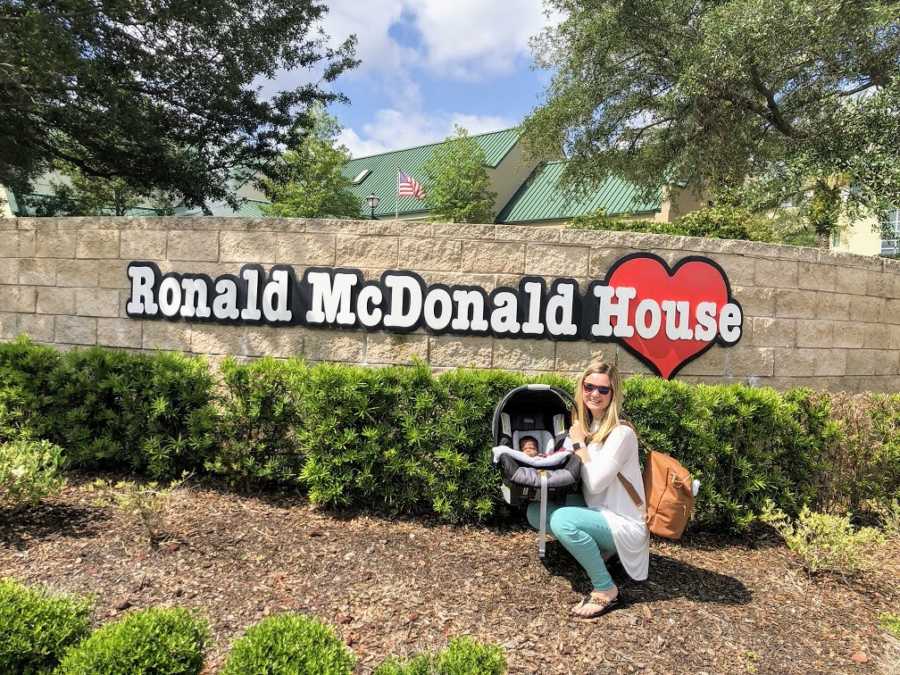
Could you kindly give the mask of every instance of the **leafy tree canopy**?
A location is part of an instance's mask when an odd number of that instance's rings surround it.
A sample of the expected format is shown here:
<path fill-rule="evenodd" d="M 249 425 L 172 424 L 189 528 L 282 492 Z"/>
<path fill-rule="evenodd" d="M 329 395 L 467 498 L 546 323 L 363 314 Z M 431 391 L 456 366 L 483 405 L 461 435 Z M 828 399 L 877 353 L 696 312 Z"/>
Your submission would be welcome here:
<path fill-rule="evenodd" d="M 426 204 L 431 209 L 433 218 L 449 222 L 466 223 L 489 223 L 493 221 L 493 210 L 496 194 L 490 190 L 490 182 L 485 164 L 486 160 L 484 152 L 475 140 L 470 137 L 466 129 L 456 126 L 454 135 L 447 138 L 443 144 L 436 146 L 430 158 L 422 167 L 426 180 Z"/>
<path fill-rule="evenodd" d="M 272 205 L 263 207 L 265 215 L 281 217 L 312 217 L 361 218 L 361 202 L 350 190 L 351 181 L 340 172 L 350 157 L 346 147 L 335 144 L 339 129 L 337 121 L 322 110 L 315 113 L 312 132 L 296 147 L 284 153 L 277 171 L 279 180 L 264 180 L 262 187 L 272 201 Z"/>
<path fill-rule="evenodd" d="M 122 179 L 141 194 L 157 189 L 181 193 L 187 206 L 202 205 L 209 200 L 225 200 L 236 206 L 231 180 L 235 170 L 267 173 L 285 145 L 295 145 L 310 127 L 309 106 L 343 98 L 322 87 L 354 64 L 354 37 L 335 49 L 327 47 L 325 35 L 313 28 L 327 9 L 318 0 L 235 0 L 228 2 L 121 0 L 1 0 L 0 5 L 0 182 L 19 192 L 29 192 L 31 181 L 61 159 L 91 178 Z M 262 99 L 255 83 L 281 70 L 306 69 L 312 82 Z"/>
<path fill-rule="evenodd" d="M 576 185 L 588 185 L 610 174 L 622 175 L 653 192 L 664 181 L 678 179 L 711 190 L 726 203 L 766 209 L 791 197 L 803 207 L 817 201 L 814 217 L 827 230 L 836 220 L 822 217 L 837 201 L 853 215 L 863 206 L 881 212 L 900 201 L 900 28 L 896 1 L 879 0 L 548 0 L 565 18 L 557 27 L 548 29 L 532 43 L 538 64 L 555 71 L 546 100 L 526 121 L 526 138 L 532 150 L 545 156 L 563 150 L 571 159 L 567 177 Z"/>

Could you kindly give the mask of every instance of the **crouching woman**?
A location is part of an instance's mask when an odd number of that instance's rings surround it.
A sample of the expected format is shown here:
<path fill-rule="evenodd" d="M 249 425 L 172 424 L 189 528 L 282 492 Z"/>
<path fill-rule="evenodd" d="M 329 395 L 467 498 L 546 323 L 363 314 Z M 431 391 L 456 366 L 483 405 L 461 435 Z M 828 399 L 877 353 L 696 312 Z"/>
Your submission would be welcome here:
<path fill-rule="evenodd" d="M 637 439 L 633 429 L 620 420 L 623 396 L 617 369 L 598 356 L 576 380 L 574 396 L 576 407 L 565 446 L 578 454 L 583 464 L 581 477 L 582 495 L 570 495 L 565 506 L 550 505 L 548 509 L 549 529 L 561 544 L 587 572 L 593 587 L 592 593 L 573 609 L 573 615 L 584 618 L 598 617 L 619 606 L 624 602 L 607 569 L 606 561 L 616 554 L 629 577 L 639 581 L 647 578 L 649 558 L 649 535 L 643 508 L 636 505 L 619 475 L 631 484 L 642 504 L 646 503 L 639 463 Z M 537 529 L 539 519 L 539 503 L 531 503 L 527 512 L 528 522 Z"/>

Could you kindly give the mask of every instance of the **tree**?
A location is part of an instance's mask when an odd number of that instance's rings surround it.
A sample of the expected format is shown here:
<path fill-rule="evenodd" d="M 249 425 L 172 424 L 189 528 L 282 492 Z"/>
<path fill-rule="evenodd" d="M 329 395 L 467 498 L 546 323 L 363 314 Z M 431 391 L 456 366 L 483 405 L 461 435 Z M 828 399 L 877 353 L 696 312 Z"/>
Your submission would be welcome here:
<path fill-rule="evenodd" d="M 430 158 L 423 166 L 426 194 L 425 201 L 435 218 L 457 223 L 488 223 L 493 221 L 493 208 L 496 194 L 490 190 L 490 182 L 485 165 L 485 153 L 464 128 L 456 126 L 454 136 L 448 137 L 443 144 L 436 146 Z"/>
<path fill-rule="evenodd" d="M 351 181 L 342 174 L 341 169 L 351 157 L 345 147 L 335 145 L 339 127 L 333 118 L 320 109 L 314 116 L 315 121 L 311 133 L 296 147 L 285 152 L 280 160 L 279 181 L 263 180 L 262 187 L 272 201 L 272 205 L 263 207 L 264 215 L 280 217 L 306 217 L 359 218 L 361 214 L 361 202 L 350 190 Z"/>
<path fill-rule="evenodd" d="M 335 50 L 326 46 L 324 35 L 312 31 L 327 9 L 318 0 L 236 0 L 229 2 L 118 0 L 0 0 L 0 182 L 23 194 L 31 191 L 31 181 L 62 160 L 92 178 L 121 179 L 141 194 L 156 189 L 181 193 L 187 206 L 203 205 L 210 200 L 224 200 L 236 207 L 232 177 L 236 171 L 268 173 L 284 145 L 296 144 L 310 129 L 309 106 L 344 98 L 322 87 L 354 64 L 352 36 Z M 257 81 L 291 69 L 307 69 L 319 80 L 277 93 L 270 99 L 261 98 Z"/>
<path fill-rule="evenodd" d="M 565 17 L 558 27 L 546 29 L 532 44 L 538 64 L 555 70 L 545 101 L 525 122 L 525 139 L 531 150 L 544 156 L 562 151 L 571 158 L 566 176 L 575 186 L 587 186 L 612 174 L 623 175 L 652 193 L 665 181 L 676 178 L 712 192 L 723 202 L 756 209 L 774 207 L 791 197 L 807 215 L 811 203 L 818 204 L 810 219 L 826 230 L 835 228 L 834 212 L 820 205 L 833 202 L 835 182 L 839 183 L 840 208 L 853 217 L 864 208 L 880 213 L 900 201 L 900 35 L 896 2 L 832 0 L 645 0 L 549 0 Z"/>

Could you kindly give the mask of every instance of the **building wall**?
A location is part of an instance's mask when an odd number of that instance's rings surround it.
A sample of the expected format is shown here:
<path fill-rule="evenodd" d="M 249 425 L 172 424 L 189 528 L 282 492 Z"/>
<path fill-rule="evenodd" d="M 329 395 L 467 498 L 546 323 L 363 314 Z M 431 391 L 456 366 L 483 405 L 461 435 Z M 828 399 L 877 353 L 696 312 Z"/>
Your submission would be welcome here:
<path fill-rule="evenodd" d="M 881 255 L 881 236 L 880 229 L 877 219 L 873 216 L 869 216 L 849 224 L 844 222 L 836 241 L 832 241 L 832 250 L 862 255 Z"/>
<path fill-rule="evenodd" d="M 703 208 L 707 206 L 707 198 L 701 193 L 696 192 L 693 188 L 680 188 L 669 184 L 665 189 L 665 195 L 659 211 L 655 217 L 655 221 L 669 223 L 690 212 Z"/>
<path fill-rule="evenodd" d="M 523 143 L 517 142 L 498 165 L 497 167 L 488 170 L 491 187 L 490 188 L 496 195 L 493 212 L 495 216 L 500 212 L 526 180 L 539 163 L 536 159 L 529 158 L 523 147 Z"/>
<path fill-rule="evenodd" d="M 124 308 L 129 291 L 125 269 L 131 260 L 155 260 L 163 272 L 237 273 L 244 262 L 293 264 L 298 273 L 312 265 L 357 267 L 372 279 L 387 269 L 413 269 L 430 283 L 516 286 L 523 274 L 576 277 L 584 287 L 592 279 L 601 277 L 615 260 L 632 251 L 653 251 L 671 264 L 687 255 L 705 254 L 719 263 L 730 278 L 733 295 L 745 311 L 743 339 L 733 348 L 714 347 L 680 371 L 678 379 L 699 382 L 741 382 L 778 387 L 807 386 L 826 389 L 900 391 L 900 261 L 760 243 L 610 232 L 593 232 L 523 226 L 442 224 L 389 221 L 345 221 L 221 218 L 106 218 L 28 219 L 0 219 L 0 338 L 10 340 L 20 333 L 64 349 L 85 345 L 151 350 L 173 350 L 208 355 L 214 363 L 226 354 L 248 357 L 267 355 L 377 365 L 424 360 L 437 370 L 461 366 L 575 374 L 601 349 L 627 374 L 647 373 L 647 368 L 619 346 L 603 343 L 429 335 L 423 331 L 404 335 L 296 327 L 278 328 L 126 319 Z"/>

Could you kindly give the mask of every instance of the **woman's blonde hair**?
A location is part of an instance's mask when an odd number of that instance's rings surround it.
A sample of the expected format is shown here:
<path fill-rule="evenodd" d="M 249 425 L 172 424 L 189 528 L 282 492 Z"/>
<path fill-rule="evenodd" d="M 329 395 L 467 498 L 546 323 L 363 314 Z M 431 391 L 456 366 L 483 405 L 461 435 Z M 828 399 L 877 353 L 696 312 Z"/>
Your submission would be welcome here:
<path fill-rule="evenodd" d="M 581 425 L 588 442 L 602 442 L 616 426 L 622 423 L 620 419 L 620 412 L 622 408 L 623 397 L 618 370 L 614 364 L 605 363 L 602 353 L 595 356 L 585 370 L 576 380 L 574 396 L 575 402 L 575 417 L 574 422 Z M 584 396 L 583 383 L 585 378 L 593 374 L 606 374 L 609 378 L 612 395 L 603 417 L 599 422 L 599 429 L 591 435 L 590 428 L 594 421 L 593 416 L 584 403 Z"/>

